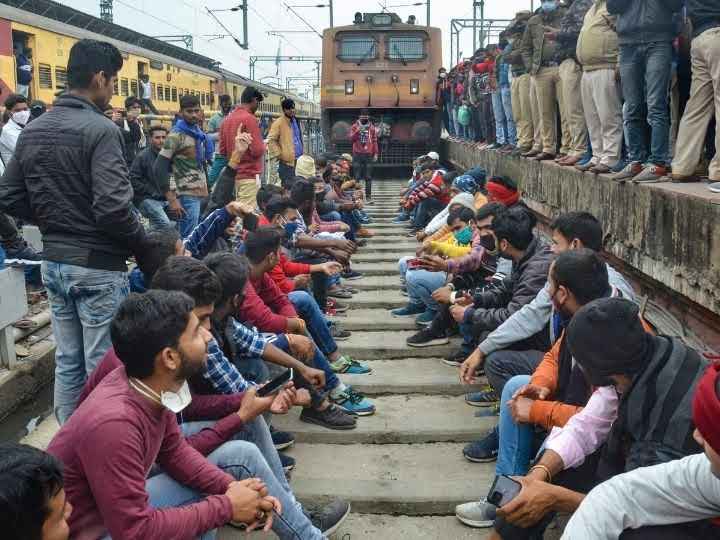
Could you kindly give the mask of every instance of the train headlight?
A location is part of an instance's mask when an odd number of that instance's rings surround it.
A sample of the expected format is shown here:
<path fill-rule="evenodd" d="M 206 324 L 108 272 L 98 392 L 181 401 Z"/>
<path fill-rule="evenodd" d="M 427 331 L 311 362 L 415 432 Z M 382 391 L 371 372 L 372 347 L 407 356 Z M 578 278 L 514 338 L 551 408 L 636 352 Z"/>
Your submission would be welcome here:
<path fill-rule="evenodd" d="M 354 94 L 354 80 L 345 80 L 345 94 L 348 95 Z"/>
<path fill-rule="evenodd" d="M 411 79 L 410 82 L 410 94 L 419 94 L 419 79 Z"/>

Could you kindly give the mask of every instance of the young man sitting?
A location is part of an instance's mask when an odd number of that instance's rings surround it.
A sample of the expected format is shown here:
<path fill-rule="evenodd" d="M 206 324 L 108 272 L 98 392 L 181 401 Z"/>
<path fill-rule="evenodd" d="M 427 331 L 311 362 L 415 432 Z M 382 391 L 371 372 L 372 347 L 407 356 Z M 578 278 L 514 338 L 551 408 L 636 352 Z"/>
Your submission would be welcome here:
<path fill-rule="evenodd" d="M 579 368 L 573 361 L 562 334 L 574 315 L 583 305 L 597 299 L 621 294 L 609 284 L 606 265 L 594 251 L 585 248 L 562 252 L 549 267 L 548 282 L 555 314 L 553 324 L 560 335 L 532 374 L 513 376 L 504 386 L 501 391 L 499 424 L 489 435 L 465 448 L 464 456 L 472 462 L 488 462 L 497 458 L 496 475 L 526 475 L 530 461 L 542 441 L 553 427 L 561 427 L 587 403 L 592 391 Z M 484 500 L 458 505 L 455 515 L 464 523 L 473 527 L 491 527 L 495 518 L 496 507 Z"/>
<path fill-rule="evenodd" d="M 554 428 L 544 445 L 544 451 L 525 477 L 518 477 L 523 487 L 518 496 L 497 510 L 493 540 L 501 538 L 538 538 L 556 511 L 573 512 L 581 503 L 585 493 L 599 483 L 620 473 L 681 458 L 699 452 L 701 447 L 692 439 L 692 396 L 708 365 L 704 358 L 677 338 L 649 335 L 641 323 L 638 306 L 627 299 L 605 298 L 591 302 L 576 312 L 567 328 L 565 338 L 569 351 L 595 390 L 584 409 L 570 418 L 563 428 Z M 644 538 L 659 538 L 651 535 Z"/>
<path fill-rule="evenodd" d="M 238 313 L 240 318 L 266 332 L 277 332 L 274 327 L 288 333 L 304 335 L 307 329 L 320 350 L 327 358 L 334 372 L 362 374 L 371 372 L 369 368 L 347 355 L 342 356 L 330 330 L 329 324 L 313 297 L 305 291 L 295 290 L 286 295 L 280 290 L 270 274 L 273 269 L 278 266 L 281 256 L 281 229 L 268 225 L 248 234 L 244 244 L 244 250 L 250 264 L 248 285 L 246 287 L 244 302 Z"/>
<path fill-rule="evenodd" d="M 184 293 L 153 290 L 141 295 L 131 294 L 120 307 L 111 325 L 113 347 L 125 366 L 107 375 L 50 442 L 48 452 L 63 461 L 66 494 L 75 511 L 69 519 L 71 537 L 81 540 L 109 535 L 116 540 L 127 538 L 196 538 L 230 522 L 243 523 L 251 527 L 271 528 L 282 538 L 323 538 L 323 533 L 314 527 L 292 495 L 282 487 L 255 446 L 242 440 L 225 443 L 206 458 L 190 447 L 182 436 L 175 416 L 189 404 L 187 379 L 206 368 L 207 346 L 212 337 L 193 312 L 194 302 Z M 148 477 L 147 473 L 156 461 L 164 472 Z"/>
<path fill-rule="evenodd" d="M 259 381 L 267 380 L 269 374 L 267 365 L 260 359 L 286 367 L 293 367 L 301 378 L 295 385 L 301 387 L 303 377 L 312 383 L 310 390 L 313 398 L 311 406 L 303 409 L 300 420 L 334 429 L 352 429 L 356 426 L 354 414 L 373 414 L 374 406 L 360 394 L 340 381 L 325 357 L 310 338 L 300 335 L 287 335 L 273 336 L 275 347 L 267 343 L 267 338 L 260 336 L 253 327 L 257 350 L 265 350 L 266 354 L 254 354 L 251 358 L 243 357 L 237 358 L 233 351 L 233 340 L 223 340 L 223 334 L 234 335 L 237 331 L 244 334 L 247 329 L 237 322 L 234 318 L 243 302 L 248 274 L 248 263 L 244 257 L 230 253 L 215 253 L 207 257 L 205 261 L 209 268 L 218 276 L 223 288 L 222 298 L 216 307 L 213 319 L 213 332 L 221 348 L 226 350 L 228 356 L 238 363 L 238 367 L 251 379 Z M 217 391 L 223 392 L 225 375 L 221 372 L 215 376 L 214 386 Z M 297 357 L 298 361 L 288 354 L 267 356 L 267 348 L 274 353 L 280 349 Z M 299 360 L 310 363 L 312 368 L 305 365 Z M 322 392 L 313 390 L 321 388 Z"/>
<path fill-rule="evenodd" d="M 415 210 L 415 215 L 412 222 L 413 236 L 424 228 L 434 216 L 448 205 L 451 197 L 450 192 L 450 187 L 453 181 L 458 175 L 454 172 L 442 172 L 438 170 L 435 172 L 430 181 L 423 186 L 413 191 L 407 199 L 403 206 L 407 212 Z"/>
<path fill-rule="evenodd" d="M 69 531 L 68 521 L 72 513 L 73 506 L 67 499 L 64 487 L 62 464 L 52 455 L 27 445 L 10 442 L 0 443 L 0 528 L 3 532 L 3 538 L 10 540 L 30 539 L 35 540 L 69 540 Z"/>

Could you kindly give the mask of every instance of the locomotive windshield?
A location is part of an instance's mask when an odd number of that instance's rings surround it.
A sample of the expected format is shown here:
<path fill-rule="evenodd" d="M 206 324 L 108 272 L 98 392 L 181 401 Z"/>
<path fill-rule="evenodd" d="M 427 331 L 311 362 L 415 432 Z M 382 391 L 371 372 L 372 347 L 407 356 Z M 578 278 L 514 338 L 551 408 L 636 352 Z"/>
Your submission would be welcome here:
<path fill-rule="evenodd" d="M 377 44 L 374 38 L 370 36 L 343 36 L 340 43 L 339 59 L 345 61 L 363 61 L 375 59 L 377 56 Z"/>
<path fill-rule="evenodd" d="M 422 60 L 425 58 L 424 43 L 423 37 L 419 35 L 414 36 L 402 35 L 391 36 L 388 37 L 387 58 L 393 60 L 405 62 L 412 60 Z"/>

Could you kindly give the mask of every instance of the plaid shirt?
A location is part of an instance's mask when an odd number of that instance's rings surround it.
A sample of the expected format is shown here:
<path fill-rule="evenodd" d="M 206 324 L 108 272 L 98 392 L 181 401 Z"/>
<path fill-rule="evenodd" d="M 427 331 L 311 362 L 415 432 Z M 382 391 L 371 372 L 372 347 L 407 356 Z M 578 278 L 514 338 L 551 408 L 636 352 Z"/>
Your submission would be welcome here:
<path fill-rule="evenodd" d="M 208 343 L 208 353 L 207 368 L 203 374 L 204 378 L 221 394 L 230 394 L 245 391 L 252 383 L 246 381 L 235 366 L 225 355 L 214 338 Z M 245 357 L 261 357 L 269 341 L 254 329 L 247 328 L 233 319 L 232 322 L 233 328 L 231 337 L 240 354 Z"/>

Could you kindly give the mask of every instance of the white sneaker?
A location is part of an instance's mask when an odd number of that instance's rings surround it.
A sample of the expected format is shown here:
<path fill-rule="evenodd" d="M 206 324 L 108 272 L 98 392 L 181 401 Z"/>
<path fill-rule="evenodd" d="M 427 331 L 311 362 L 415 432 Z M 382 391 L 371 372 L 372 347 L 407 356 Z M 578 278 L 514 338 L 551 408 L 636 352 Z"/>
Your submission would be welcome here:
<path fill-rule="evenodd" d="M 720 193 L 720 182 L 715 182 L 708 184 L 708 188 L 711 192 L 716 193 Z"/>
<path fill-rule="evenodd" d="M 481 501 L 465 503 L 457 506 L 455 510 L 456 516 L 461 522 L 471 527 L 478 528 L 488 528 L 492 527 L 496 516 L 496 506 L 488 503 L 484 497 Z"/>

